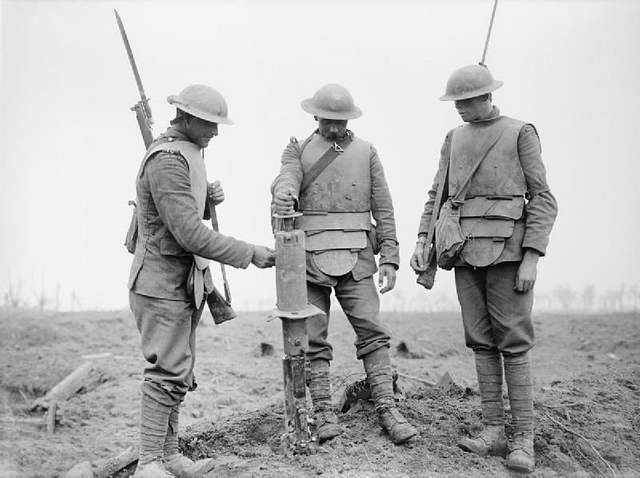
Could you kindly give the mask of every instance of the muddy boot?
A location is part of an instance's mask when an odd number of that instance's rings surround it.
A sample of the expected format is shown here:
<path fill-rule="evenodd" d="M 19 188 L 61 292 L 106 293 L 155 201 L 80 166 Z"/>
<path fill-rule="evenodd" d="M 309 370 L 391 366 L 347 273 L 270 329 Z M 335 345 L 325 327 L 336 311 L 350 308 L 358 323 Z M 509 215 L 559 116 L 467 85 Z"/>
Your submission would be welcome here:
<path fill-rule="evenodd" d="M 165 468 L 179 478 L 194 478 L 202 476 L 214 469 L 215 463 L 213 459 L 200 460 L 195 462 L 179 453 L 178 444 L 179 412 L 180 404 L 176 404 L 171 410 L 169 417 L 168 428 L 163 451 L 164 456 L 163 461 Z"/>
<path fill-rule="evenodd" d="M 176 476 L 168 471 L 160 461 L 156 460 L 149 463 L 142 465 L 138 464 L 135 472 L 132 478 L 173 478 Z"/>
<path fill-rule="evenodd" d="M 533 442 L 534 435 L 533 416 L 533 387 L 531 377 L 531 368 L 529 354 L 524 352 L 523 354 L 504 356 L 505 370 L 505 376 L 508 388 L 509 398 L 511 408 L 513 428 L 513 437 L 509 444 L 509 452 L 506 462 L 507 467 L 516 471 L 526 473 L 532 472 L 535 467 L 535 460 Z"/>
<path fill-rule="evenodd" d="M 395 402 L 393 388 L 392 371 L 388 349 L 387 347 L 382 347 L 362 357 L 368 381 L 371 391 L 371 395 L 378 417 L 379 422 L 384 431 L 387 433 L 394 444 L 400 444 L 406 442 L 418 433 L 416 429 L 406 420 L 395 406 Z"/>
<path fill-rule="evenodd" d="M 477 437 L 464 437 L 457 443 L 461 449 L 483 456 L 492 455 L 504 456 L 506 452 L 506 438 L 504 424 L 504 408 L 502 396 L 502 362 L 500 354 L 496 351 L 475 351 L 475 362 L 481 399 L 481 404 L 484 428 Z"/>
<path fill-rule="evenodd" d="M 178 478 L 199 478 L 212 471 L 215 467 L 215 460 L 210 458 L 196 461 L 193 461 L 179 453 L 164 459 L 164 465 L 166 469 Z"/>
<path fill-rule="evenodd" d="M 319 443 L 332 439 L 344 432 L 338 423 L 338 417 L 333 410 L 333 406 L 331 400 L 331 393 L 329 369 L 329 361 L 324 359 L 317 359 L 310 362 L 308 384 L 313 405 L 317 438 Z"/>
<path fill-rule="evenodd" d="M 534 471 L 535 467 L 535 460 L 534 449 L 533 434 L 515 434 L 509 445 L 509 453 L 507 457 L 506 464 L 507 467 L 515 471 L 522 473 L 530 473 Z"/>

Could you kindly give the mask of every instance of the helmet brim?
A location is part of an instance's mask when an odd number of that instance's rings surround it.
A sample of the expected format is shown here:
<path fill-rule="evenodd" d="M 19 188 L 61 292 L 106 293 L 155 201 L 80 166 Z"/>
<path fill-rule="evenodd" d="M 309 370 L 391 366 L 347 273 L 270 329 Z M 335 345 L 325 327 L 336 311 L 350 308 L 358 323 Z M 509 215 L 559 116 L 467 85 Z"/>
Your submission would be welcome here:
<path fill-rule="evenodd" d="M 456 94 L 446 94 L 440 97 L 440 101 L 455 101 L 468 99 L 480 96 L 494 91 L 504 85 L 503 81 L 495 80 L 492 84 L 485 86 L 485 87 Z"/>
<path fill-rule="evenodd" d="M 339 112 L 317 108 L 312 97 L 301 101 L 301 106 L 304 111 L 320 118 L 335 120 L 349 120 L 358 118 L 363 115 L 361 109 L 356 106 L 355 105 L 351 111 Z"/>
<path fill-rule="evenodd" d="M 192 107 L 188 105 L 181 102 L 176 95 L 170 95 L 167 99 L 168 103 L 185 112 L 191 115 L 196 117 L 213 123 L 222 124 L 232 125 L 235 123 L 229 118 L 211 114 Z"/>

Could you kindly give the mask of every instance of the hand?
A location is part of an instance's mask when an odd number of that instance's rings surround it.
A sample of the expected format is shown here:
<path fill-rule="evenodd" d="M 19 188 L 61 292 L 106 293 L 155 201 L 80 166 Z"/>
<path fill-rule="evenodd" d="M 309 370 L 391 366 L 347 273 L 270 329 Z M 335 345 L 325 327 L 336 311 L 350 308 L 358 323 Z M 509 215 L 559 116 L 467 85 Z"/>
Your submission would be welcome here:
<path fill-rule="evenodd" d="M 273 267 L 275 264 L 276 255 L 274 250 L 270 248 L 263 246 L 254 245 L 254 249 L 253 256 L 251 262 L 257 267 L 262 269 L 267 268 Z"/>
<path fill-rule="evenodd" d="M 219 204 L 224 201 L 225 197 L 224 192 L 221 185 L 219 180 L 217 180 L 212 183 L 208 183 L 207 194 L 208 198 L 213 201 L 214 206 Z"/>
<path fill-rule="evenodd" d="M 378 280 L 378 284 L 380 288 L 380 293 L 383 294 L 387 292 L 392 290 L 395 286 L 396 280 L 396 270 L 394 266 L 390 264 L 382 264 L 379 268 Z M 383 287 L 385 281 L 386 277 L 386 286 Z"/>
<path fill-rule="evenodd" d="M 274 200 L 275 212 L 280 215 L 292 215 L 295 211 L 294 209 L 295 201 L 293 193 L 290 189 L 281 189 L 276 191 L 274 195 Z"/>
<path fill-rule="evenodd" d="M 524 255 L 523 259 L 518 269 L 514 286 L 514 290 L 525 293 L 533 289 L 537 276 L 537 264 L 539 257 L 539 253 L 531 249 L 526 249 Z"/>
<path fill-rule="evenodd" d="M 428 266 L 428 259 L 430 248 L 426 246 L 426 242 L 418 241 L 415 248 L 414 252 L 410 260 L 410 265 L 417 274 L 426 270 Z"/>

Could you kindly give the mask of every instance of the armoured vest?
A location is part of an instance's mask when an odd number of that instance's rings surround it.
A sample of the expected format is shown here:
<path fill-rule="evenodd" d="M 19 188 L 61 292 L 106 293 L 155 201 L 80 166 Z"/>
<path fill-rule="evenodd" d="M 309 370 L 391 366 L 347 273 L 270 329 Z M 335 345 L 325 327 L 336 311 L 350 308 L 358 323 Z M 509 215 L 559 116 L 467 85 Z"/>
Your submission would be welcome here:
<path fill-rule="evenodd" d="M 462 231 L 467 240 L 461 254 L 462 259 L 468 264 L 480 267 L 489 265 L 497 259 L 504 248 L 505 240 L 513 235 L 516 220 L 523 218 L 527 186 L 518 155 L 518 135 L 525 123 L 508 117 L 500 117 L 495 120 L 473 123 L 467 123 L 454 130 L 452 138 L 449 174 L 449 196 L 454 196 L 481 154 L 481 149 L 487 137 L 499 138 L 479 167 L 469 183 L 465 201 L 460 210 L 460 223 Z"/>
<path fill-rule="evenodd" d="M 201 150 L 197 145 L 188 141 L 180 140 L 176 140 L 168 137 L 168 141 L 156 144 L 149 149 L 146 154 L 141 166 L 140 172 L 142 172 L 147 161 L 152 155 L 160 151 L 174 153 L 179 153 L 188 162 L 191 187 L 191 192 L 196 202 L 196 206 L 199 218 L 203 218 L 207 196 L 207 191 L 208 185 L 206 168 Z M 210 277 L 205 278 L 205 274 L 209 264 L 209 260 L 200 256 L 194 254 L 194 260 L 197 270 L 189 281 L 193 280 L 193 290 L 196 307 L 200 306 L 205 289 L 205 283 L 210 283 Z"/>
<path fill-rule="evenodd" d="M 357 260 L 357 252 L 367 247 L 367 233 L 371 228 L 370 205 L 371 191 L 370 158 L 371 150 L 369 143 L 358 138 L 354 138 L 349 145 L 317 178 L 306 190 L 301 192 L 299 202 L 303 216 L 296 219 L 296 228 L 306 231 L 306 250 L 313 254 L 313 260 L 323 273 L 334 276 L 341 276 L 351 271 Z M 333 144 L 318 134 L 314 134 L 304 147 L 300 158 L 303 172 L 308 172 L 313 165 Z"/>

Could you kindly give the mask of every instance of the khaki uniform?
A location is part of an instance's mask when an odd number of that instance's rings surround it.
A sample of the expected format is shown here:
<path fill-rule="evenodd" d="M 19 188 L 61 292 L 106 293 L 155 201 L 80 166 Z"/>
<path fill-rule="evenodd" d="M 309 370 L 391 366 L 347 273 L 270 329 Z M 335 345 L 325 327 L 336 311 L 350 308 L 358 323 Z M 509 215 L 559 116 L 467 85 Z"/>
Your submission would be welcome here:
<path fill-rule="evenodd" d="M 130 305 L 140 332 L 143 355 L 148 363 L 144 373 L 143 392 L 153 397 L 157 402 L 172 406 L 181 401 L 187 390 L 195 388 L 193 369 L 195 361 L 195 332 L 203 307 L 203 302 L 195 303 L 191 283 L 197 273 L 210 291 L 211 278 L 207 266 L 208 258 L 243 269 L 249 266 L 253 253 L 253 247 L 245 242 L 211 231 L 201 221 L 208 213 L 205 206 L 207 186 L 206 169 L 198 147 L 173 128 L 169 129 L 151 145 L 142 162 L 136 181 L 138 236 L 128 284 L 130 291 Z"/>
<path fill-rule="evenodd" d="M 307 288 L 310 302 L 326 312 L 326 316 L 314 316 L 306 321 L 309 338 L 308 359 L 332 359 L 332 348 L 327 339 L 329 316 L 330 295 L 332 287 L 339 302 L 356 333 L 357 358 L 360 358 L 382 347 L 389 347 L 390 333 L 381 323 L 379 317 L 379 301 L 372 276 L 376 271 L 375 254 L 380 253 L 380 264 L 389 264 L 398 269 L 399 259 L 393 205 L 380 160 L 374 146 L 350 133 L 351 142 L 305 191 L 299 192 L 303 177 L 315 163 L 334 143 L 327 141 L 317 131 L 301 144 L 293 138 L 282 154 L 281 171 L 272 184 L 272 192 L 284 187 L 294 191 L 303 216 L 296 219 L 296 227 L 306 232 Z"/>

